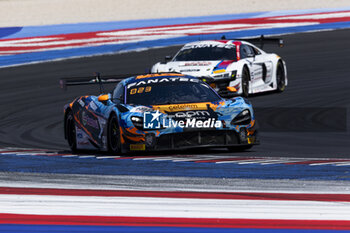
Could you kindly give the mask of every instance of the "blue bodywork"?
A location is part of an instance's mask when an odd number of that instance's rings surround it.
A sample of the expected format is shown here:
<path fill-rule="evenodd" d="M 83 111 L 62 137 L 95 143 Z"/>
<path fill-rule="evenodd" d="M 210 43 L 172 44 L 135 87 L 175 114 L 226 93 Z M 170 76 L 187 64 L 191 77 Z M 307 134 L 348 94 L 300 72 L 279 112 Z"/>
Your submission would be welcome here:
<path fill-rule="evenodd" d="M 72 112 L 74 117 L 75 125 L 76 149 L 91 149 L 103 151 L 107 151 L 109 142 L 108 135 L 109 119 L 114 115 L 118 120 L 121 148 L 121 152 L 126 152 L 136 150 L 161 150 L 180 149 L 198 147 L 214 147 L 251 146 L 258 143 L 257 136 L 256 122 L 252 106 L 248 100 L 241 97 L 237 97 L 230 99 L 224 99 L 218 96 L 216 101 L 210 102 L 199 102 L 180 104 L 152 105 L 135 105 L 127 102 L 125 93 L 137 85 L 145 83 L 149 80 L 154 81 L 159 81 L 167 79 L 180 79 L 193 81 L 207 86 L 211 91 L 216 92 L 200 80 L 194 77 L 180 74 L 152 74 L 141 76 L 136 76 L 122 80 L 116 88 L 122 84 L 124 91 L 123 100 L 116 100 L 113 93 L 107 95 L 93 96 L 82 96 L 77 98 L 71 103 L 65 106 L 65 126 L 68 112 Z M 146 113 L 154 113 L 156 110 L 160 113 L 159 119 L 163 122 L 162 128 L 156 128 L 146 129 L 132 121 L 131 117 L 137 117 L 143 121 Z M 189 127 L 171 124 L 179 119 L 173 117 L 186 116 L 185 123 L 193 121 L 194 115 L 199 115 L 204 121 L 210 118 L 218 124 L 212 124 L 207 127 Z M 235 124 L 233 120 L 237 118 L 243 112 L 250 116 L 245 121 Z M 69 133 L 65 127 L 65 137 Z"/>

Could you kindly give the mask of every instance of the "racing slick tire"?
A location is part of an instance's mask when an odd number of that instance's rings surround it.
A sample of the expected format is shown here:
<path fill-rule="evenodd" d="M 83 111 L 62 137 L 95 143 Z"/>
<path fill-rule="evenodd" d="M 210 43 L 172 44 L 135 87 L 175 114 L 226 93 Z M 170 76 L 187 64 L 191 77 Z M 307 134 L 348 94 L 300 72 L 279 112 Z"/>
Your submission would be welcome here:
<path fill-rule="evenodd" d="M 242 92 L 242 96 L 247 98 L 249 95 L 249 78 L 250 80 L 249 70 L 245 67 L 244 66 L 242 73 L 242 79 L 241 84 Z"/>
<path fill-rule="evenodd" d="M 108 148 L 109 152 L 114 153 L 112 154 L 117 154 L 121 153 L 121 147 L 120 132 L 118 120 L 116 115 L 114 114 L 112 114 L 108 121 L 108 123 L 107 130 L 108 128 L 107 136 Z"/>
<path fill-rule="evenodd" d="M 76 132 L 74 117 L 72 111 L 69 111 L 66 116 L 65 123 L 65 128 L 66 138 L 69 146 L 72 152 L 77 152 Z"/>
<path fill-rule="evenodd" d="M 282 92 L 284 91 L 286 87 L 285 82 L 286 84 L 285 76 L 284 67 L 281 61 L 279 61 L 277 66 L 276 75 L 277 92 Z"/>

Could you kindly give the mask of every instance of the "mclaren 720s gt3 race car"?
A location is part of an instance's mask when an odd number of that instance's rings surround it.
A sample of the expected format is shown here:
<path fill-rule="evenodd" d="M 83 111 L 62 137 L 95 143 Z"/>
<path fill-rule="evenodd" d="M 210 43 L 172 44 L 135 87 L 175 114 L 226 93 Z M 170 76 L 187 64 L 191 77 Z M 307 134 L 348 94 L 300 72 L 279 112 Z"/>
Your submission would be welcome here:
<path fill-rule="evenodd" d="M 198 78 L 177 73 L 160 73 L 154 74 L 139 75 L 120 80 L 112 92 L 108 94 L 81 96 L 65 106 L 64 111 L 64 133 L 70 147 L 73 151 L 81 149 L 109 151 L 115 154 L 133 151 L 146 151 L 169 150 L 202 147 L 225 147 L 232 150 L 239 149 L 248 149 L 258 143 L 256 124 L 252 106 L 249 101 L 241 97 L 234 97 L 230 99 L 223 99 L 209 85 Z M 105 79 L 97 78 L 91 81 L 61 80 L 62 86 L 95 83 L 117 82 L 117 79 Z"/>
<path fill-rule="evenodd" d="M 260 43 L 260 48 L 266 43 L 278 43 L 282 48 L 283 44 L 283 40 L 276 38 L 266 38 L 262 36 L 261 38 L 241 40 L 229 39 L 200 41 L 188 43 L 181 48 L 173 58 L 167 56 L 164 62 L 160 62 L 154 65 L 151 70 L 152 73 L 163 72 L 177 72 L 198 77 L 209 83 L 220 95 L 225 96 L 227 86 L 233 87 L 237 89 L 238 94 L 246 97 L 250 94 L 258 93 L 276 90 L 282 93 L 287 85 L 287 71 L 285 63 L 283 59 L 274 53 L 267 53 L 251 43 Z"/>

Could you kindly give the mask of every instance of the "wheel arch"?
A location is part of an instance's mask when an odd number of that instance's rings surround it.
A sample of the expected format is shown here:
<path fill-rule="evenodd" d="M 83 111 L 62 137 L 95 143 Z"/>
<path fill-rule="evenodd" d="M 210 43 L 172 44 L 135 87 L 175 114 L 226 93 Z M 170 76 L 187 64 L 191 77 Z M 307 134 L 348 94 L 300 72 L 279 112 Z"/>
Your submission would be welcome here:
<path fill-rule="evenodd" d="M 283 59 L 282 58 L 278 58 L 278 60 L 276 62 L 275 69 L 276 67 L 275 72 L 276 77 L 277 75 L 277 69 L 280 64 L 281 64 L 281 65 L 283 69 L 284 74 L 285 76 L 287 75 L 286 70 L 286 65 Z"/>
<path fill-rule="evenodd" d="M 114 109 L 112 109 L 109 114 L 107 120 L 108 123 L 109 121 L 114 114 L 116 116 L 118 120 L 118 124 L 119 124 L 119 120 L 120 120 L 118 112 Z"/>
<path fill-rule="evenodd" d="M 274 81 L 276 86 L 276 90 L 280 92 L 278 85 L 278 78 L 277 76 L 280 65 L 283 73 L 284 79 L 284 87 L 282 91 L 283 91 L 288 84 L 287 74 L 287 70 L 286 65 L 283 59 L 279 57 L 276 62 L 275 66 L 274 77 Z"/>
<path fill-rule="evenodd" d="M 283 62 L 282 58 L 279 58 L 276 63 L 276 68 L 280 63 L 282 66 L 284 70 L 284 60 Z M 276 70 L 277 72 L 277 69 Z"/>
<path fill-rule="evenodd" d="M 280 57 L 277 61 L 276 70 L 276 76 L 275 76 L 277 80 L 277 68 L 279 63 L 281 63 L 281 65 L 282 65 L 285 78 L 285 84 L 287 87 L 288 83 L 287 69 L 286 62 L 281 58 Z"/>

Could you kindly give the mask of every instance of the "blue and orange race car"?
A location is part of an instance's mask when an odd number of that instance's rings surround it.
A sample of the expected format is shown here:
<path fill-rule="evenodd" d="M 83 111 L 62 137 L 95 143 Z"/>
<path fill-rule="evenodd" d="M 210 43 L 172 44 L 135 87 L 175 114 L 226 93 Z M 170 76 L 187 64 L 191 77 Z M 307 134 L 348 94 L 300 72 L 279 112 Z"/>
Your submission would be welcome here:
<path fill-rule="evenodd" d="M 78 97 L 64 108 L 64 133 L 70 147 L 74 151 L 82 149 L 108 151 L 115 153 L 123 153 L 131 151 L 151 151 L 181 149 L 203 147 L 225 147 L 229 149 L 248 149 L 258 143 L 256 122 L 252 106 L 249 101 L 241 97 L 234 97 L 230 99 L 223 99 L 207 84 L 201 80 L 192 76 L 175 73 L 161 73 L 157 74 L 138 75 L 121 80 L 113 79 L 96 79 L 99 83 L 118 82 L 112 93 L 95 96 L 91 95 Z M 87 82 L 65 80 L 61 81 L 62 86 L 96 83 L 94 79 Z"/>

